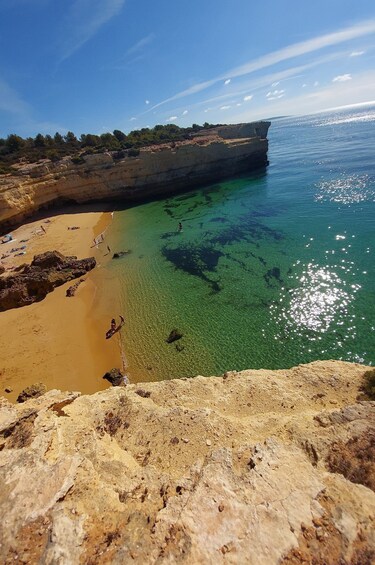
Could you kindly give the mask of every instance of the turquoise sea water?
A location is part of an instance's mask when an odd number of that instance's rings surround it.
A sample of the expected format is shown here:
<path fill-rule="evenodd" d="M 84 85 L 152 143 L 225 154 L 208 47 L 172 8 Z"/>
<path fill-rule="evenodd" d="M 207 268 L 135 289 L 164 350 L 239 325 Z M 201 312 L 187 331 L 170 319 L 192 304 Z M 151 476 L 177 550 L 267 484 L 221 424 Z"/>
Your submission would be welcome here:
<path fill-rule="evenodd" d="M 375 140 L 375 106 L 274 121 L 269 131 L 269 166 L 265 170 L 115 213 L 109 236 L 112 248 L 132 251 L 123 258 L 110 263 L 111 274 L 119 278 L 121 285 L 121 301 L 126 323 L 122 336 L 130 380 L 154 380 L 203 374 L 219 374 L 231 369 L 258 368 L 284 368 L 318 359 L 338 359 L 375 364 L 375 174 L 374 154 Z M 173 327 L 183 332 L 183 338 L 170 345 L 165 341 Z M 178 231 L 178 222 L 183 223 L 183 232 Z"/>

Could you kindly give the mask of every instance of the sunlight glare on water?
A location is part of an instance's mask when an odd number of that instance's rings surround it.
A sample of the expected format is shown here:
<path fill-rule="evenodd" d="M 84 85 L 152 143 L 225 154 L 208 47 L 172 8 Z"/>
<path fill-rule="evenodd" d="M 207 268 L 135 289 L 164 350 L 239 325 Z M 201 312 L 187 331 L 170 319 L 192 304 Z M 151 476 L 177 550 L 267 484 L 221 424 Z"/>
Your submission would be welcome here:
<path fill-rule="evenodd" d="M 315 340 L 319 334 L 327 332 L 333 324 L 342 325 L 349 316 L 348 307 L 353 300 L 356 292 L 360 289 L 360 285 L 356 284 L 349 285 L 329 265 L 321 266 L 310 262 L 303 270 L 298 279 L 298 285 L 285 293 L 283 288 L 278 302 L 271 306 L 271 311 L 276 320 L 283 328 L 284 333 L 295 333 L 299 335 L 305 334 L 304 338 Z"/>
<path fill-rule="evenodd" d="M 356 175 L 343 175 L 343 176 L 329 180 L 321 180 L 316 186 L 316 201 L 329 201 L 347 205 L 348 204 L 358 203 L 366 201 L 375 201 L 375 188 L 370 183 L 369 175 L 364 175 L 360 176 Z"/>

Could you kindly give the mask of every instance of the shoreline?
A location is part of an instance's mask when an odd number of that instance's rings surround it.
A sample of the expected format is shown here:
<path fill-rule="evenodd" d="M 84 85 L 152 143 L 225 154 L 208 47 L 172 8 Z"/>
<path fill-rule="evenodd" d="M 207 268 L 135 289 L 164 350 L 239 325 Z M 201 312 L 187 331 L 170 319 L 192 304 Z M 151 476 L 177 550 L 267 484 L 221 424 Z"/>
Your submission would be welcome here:
<path fill-rule="evenodd" d="M 113 215 L 108 211 L 78 212 L 74 210 L 25 224 L 12 232 L 13 242 L 0 245 L 0 257 L 14 248 L 26 245 L 23 256 L 12 254 L 1 262 L 7 269 L 31 262 L 34 255 L 48 251 L 57 250 L 66 255 L 76 255 L 79 259 L 94 256 L 98 265 L 85 277 L 85 281 L 78 287 L 75 297 L 66 298 L 66 289 L 74 283 L 73 280 L 55 289 L 41 301 L 30 305 L 0 313 L 0 394 L 14 403 L 18 395 L 24 388 L 38 382 L 43 382 L 48 389 L 76 390 L 84 394 L 96 392 L 111 386 L 101 377 L 113 367 L 122 368 L 122 353 L 119 338 L 106 340 L 105 335 L 113 316 L 118 316 L 116 300 L 115 283 L 106 273 L 105 266 L 112 256 L 107 250 L 107 244 L 93 246 L 94 238 L 108 229 Z M 105 295 L 110 295 L 110 302 L 102 300 Z M 3 390 L 8 387 L 13 390 L 10 394 Z"/>

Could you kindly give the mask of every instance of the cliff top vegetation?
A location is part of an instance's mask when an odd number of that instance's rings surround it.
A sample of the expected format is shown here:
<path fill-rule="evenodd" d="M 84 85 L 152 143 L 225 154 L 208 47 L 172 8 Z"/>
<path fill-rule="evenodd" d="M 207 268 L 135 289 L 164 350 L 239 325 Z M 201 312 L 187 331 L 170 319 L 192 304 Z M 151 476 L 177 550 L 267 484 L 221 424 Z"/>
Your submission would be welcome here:
<path fill-rule="evenodd" d="M 121 158 L 125 157 L 127 153 L 134 156 L 136 151 L 143 147 L 186 140 L 191 138 L 195 134 L 202 130 L 210 129 L 217 126 L 205 122 L 203 126 L 195 124 L 187 128 L 182 128 L 174 124 L 157 125 L 153 128 L 143 128 L 139 130 L 134 130 L 126 134 L 116 129 L 111 133 L 104 133 L 100 135 L 90 134 L 83 134 L 78 138 L 71 130 L 64 136 L 56 131 L 55 136 L 38 134 L 34 138 L 30 137 L 25 139 L 15 134 L 11 134 L 6 138 L 0 138 L 0 174 L 6 174 L 12 172 L 12 166 L 22 160 L 26 162 L 36 162 L 42 159 L 50 159 L 55 162 L 68 155 L 79 160 L 82 155 L 93 153 L 100 153 L 104 151 L 118 151 Z"/>

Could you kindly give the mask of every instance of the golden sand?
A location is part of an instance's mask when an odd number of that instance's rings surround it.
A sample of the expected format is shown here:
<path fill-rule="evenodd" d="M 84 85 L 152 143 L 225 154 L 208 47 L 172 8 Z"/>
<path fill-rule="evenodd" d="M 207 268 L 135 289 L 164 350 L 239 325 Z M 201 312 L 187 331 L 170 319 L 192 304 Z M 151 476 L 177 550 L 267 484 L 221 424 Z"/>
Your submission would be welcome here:
<path fill-rule="evenodd" d="M 30 263 L 34 255 L 42 252 L 56 250 L 66 255 L 75 255 L 80 259 L 94 255 L 98 266 L 85 277 L 85 281 L 78 288 L 74 297 L 66 298 L 66 289 L 76 281 L 69 282 L 56 289 L 41 302 L 0 313 L 0 393 L 13 402 L 25 387 L 37 382 L 43 382 L 48 389 L 55 388 L 90 393 L 107 388 L 108 384 L 101 376 L 113 367 L 122 368 L 120 341 L 118 334 L 106 341 L 105 334 L 109 327 L 111 318 L 119 314 L 116 304 L 116 291 L 114 281 L 109 280 L 103 267 L 113 254 L 108 252 L 106 240 L 97 247 L 93 246 L 93 238 L 103 232 L 111 221 L 111 213 L 88 212 L 58 215 L 25 225 L 12 232 L 14 241 L 0 246 L 0 256 L 14 248 L 26 245 L 25 254 L 17 256 L 13 253 L 1 263 L 8 268 L 24 263 Z M 103 277 L 111 287 L 100 288 Z M 9 386 L 14 392 L 8 394 L 3 391 Z M 67 229 L 78 225 L 76 230 Z M 111 299 L 106 298 L 107 291 Z"/>

